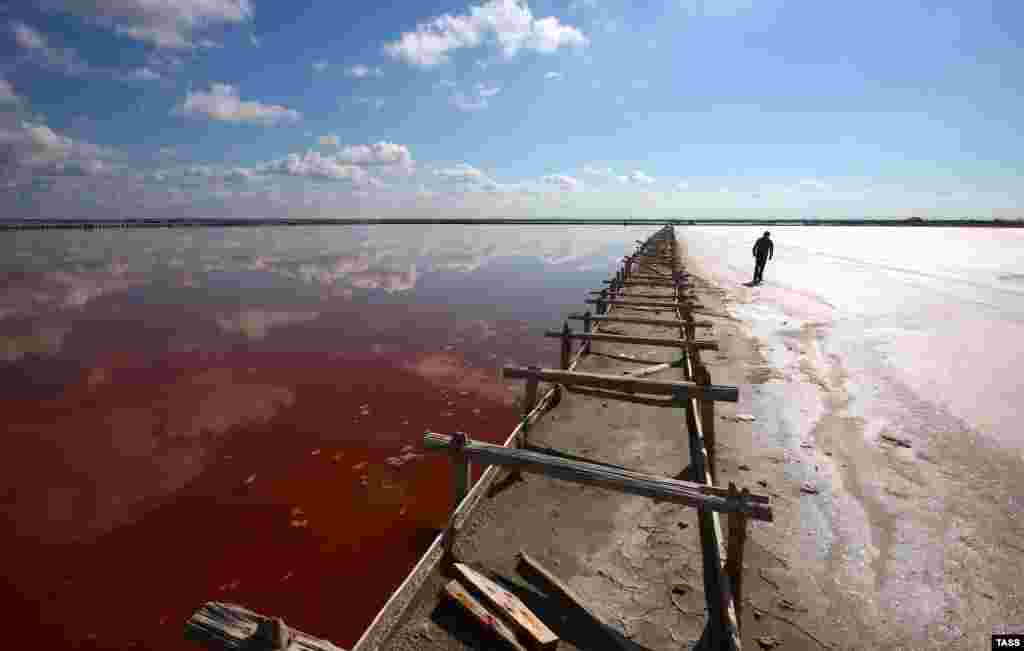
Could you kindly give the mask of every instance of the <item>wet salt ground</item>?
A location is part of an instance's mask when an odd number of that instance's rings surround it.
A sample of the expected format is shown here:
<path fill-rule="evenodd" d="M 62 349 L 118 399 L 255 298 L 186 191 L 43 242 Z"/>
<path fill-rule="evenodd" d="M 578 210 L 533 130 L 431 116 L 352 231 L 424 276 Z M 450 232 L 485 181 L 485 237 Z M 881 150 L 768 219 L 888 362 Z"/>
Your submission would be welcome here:
<path fill-rule="evenodd" d="M 192 649 L 182 638 L 182 621 L 206 599 L 235 601 L 347 646 L 353 642 L 446 520 L 452 502 L 448 460 L 430 455 L 397 465 L 395 457 L 419 445 L 424 430 L 457 431 L 497 443 L 516 425 L 519 384 L 499 384 L 495 369 L 503 363 L 552 363 L 558 344 L 539 335 L 567 312 L 581 309 L 585 291 L 599 285 L 630 238 L 618 234 L 582 253 L 557 240 L 551 253 L 535 246 L 538 257 L 500 256 L 498 248 L 476 240 L 447 258 L 418 250 L 411 263 L 389 243 L 326 255 L 309 236 L 289 246 L 265 238 L 200 253 L 139 241 L 142 259 L 120 258 L 116 238 L 96 238 L 108 245 L 85 255 L 90 240 L 81 238 L 68 247 L 34 239 L 36 262 L 3 270 L 0 297 L 0 406 L 7 453 L 0 462 L 0 544 L 7 551 L 0 604 L 33 645 L 45 648 Z M 45 263 L 63 255 L 79 261 L 50 270 Z M 205 258 L 206 272 L 193 259 Z"/>
<path fill-rule="evenodd" d="M 735 314 L 749 324 L 767 360 L 784 377 L 753 385 L 749 407 L 760 435 L 785 451 L 787 476 L 795 483 L 813 482 L 818 494 L 793 494 L 799 500 L 802 556 L 825 564 L 820 580 L 832 583 L 864 621 L 882 623 L 888 644 L 914 642 L 915 648 L 975 648 L 995 624 L 1019 621 L 1019 582 L 1024 573 L 1019 512 L 1014 514 L 1014 495 L 1023 495 L 1017 400 L 1021 377 L 1013 368 L 1021 353 L 1023 306 L 1019 290 L 1007 285 L 1006 272 L 1023 260 L 1024 246 L 1019 236 L 997 239 L 981 233 L 888 233 L 872 236 L 825 229 L 773 229 L 777 259 L 769 264 L 765 285 L 751 290 L 734 289 Z M 737 287 L 746 280 L 749 245 L 736 231 L 697 234 L 688 241 L 698 256 L 710 256 L 721 281 Z M 907 441 L 909 448 L 886 443 L 884 435 Z"/>

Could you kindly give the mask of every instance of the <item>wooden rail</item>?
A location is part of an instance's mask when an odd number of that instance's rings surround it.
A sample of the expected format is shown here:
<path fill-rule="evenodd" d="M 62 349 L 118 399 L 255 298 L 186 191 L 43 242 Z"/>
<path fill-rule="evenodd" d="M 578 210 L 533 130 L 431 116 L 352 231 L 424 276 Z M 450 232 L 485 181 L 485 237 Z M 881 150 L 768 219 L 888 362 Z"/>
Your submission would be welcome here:
<path fill-rule="evenodd" d="M 709 400 L 731 402 L 738 402 L 738 387 L 723 385 L 713 385 L 699 386 L 693 382 L 676 382 L 623 377 L 612 375 L 565 371 L 554 369 L 542 369 L 513 366 L 506 366 L 501 369 L 503 377 L 513 379 L 530 379 L 567 385 L 579 385 L 603 388 L 630 393 L 645 393 L 653 395 L 669 395 L 682 399 L 697 397 Z"/>
<path fill-rule="evenodd" d="M 632 336 L 628 335 L 581 333 L 568 332 L 564 331 L 545 331 L 544 336 L 554 338 L 582 340 L 615 343 L 647 345 L 660 347 L 681 348 L 688 348 L 704 350 L 718 350 L 718 343 L 711 340 L 695 340 Z"/>
<path fill-rule="evenodd" d="M 580 461 L 523 449 L 512 449 L 462 437 L 427 431 L 423 436 L 424 449 L 463 455 L 476 462 L 513 468 L 525 472 L 538 474 L 575 483 L 600 487 L 705 509 L 715 512 L 743 512 L 754 519 L 771 522 L 773 517 L 768 496 L 749 497 L 736 497 L 707 485 L 637 472 L 587 461 Z"/>
<path fill-rule="evenodd" d="M 687 324 L 698 327 L 713 327 L 715 323 L 707 321 L 698 321 L 688 320 L 685 316 L 680 319 L 664 319 L 633 317 L 628 317 L 597 315 L 590 315 L 589 320 L 596 322 L 624 323 L 659 326 L 676 327 L 680 327 Z M 571 320 L 583 320 L 587 318 L 585 314 L 573 313 L 567 317 Z"/>

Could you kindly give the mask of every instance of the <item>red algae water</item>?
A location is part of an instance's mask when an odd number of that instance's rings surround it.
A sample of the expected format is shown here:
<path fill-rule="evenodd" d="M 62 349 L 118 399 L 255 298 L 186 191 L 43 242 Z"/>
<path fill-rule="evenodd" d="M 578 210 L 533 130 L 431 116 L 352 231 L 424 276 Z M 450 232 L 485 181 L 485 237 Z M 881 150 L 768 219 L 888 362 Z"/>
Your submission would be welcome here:
<path fill-rule="evenodd" d="M 555 363 L 559 346 L 541 334 L 576 309 L 635 238 L 631 231 L 561 233 L 552 240 L 452 229 L 315 229 L 140 233 L 29 233 L 6 240 L 0 277 L 0 411 L 6 453 L 0 463 L 0 546 L 6 551 L 0 605 L 16 625 L 14 636 L 41 648 L 122 649 L 195 649 L 183 636 L 183 622 L 206 600 L 235 602 L 343 646 L 352 645 L 446 522 L 453 500 L 448 459 L 421 449 L 423 431 L 460 432 L 491 442 L 502 442 L 518 422 L 521 383 L 498 381 L 497 369 L 504 363 Z"/>

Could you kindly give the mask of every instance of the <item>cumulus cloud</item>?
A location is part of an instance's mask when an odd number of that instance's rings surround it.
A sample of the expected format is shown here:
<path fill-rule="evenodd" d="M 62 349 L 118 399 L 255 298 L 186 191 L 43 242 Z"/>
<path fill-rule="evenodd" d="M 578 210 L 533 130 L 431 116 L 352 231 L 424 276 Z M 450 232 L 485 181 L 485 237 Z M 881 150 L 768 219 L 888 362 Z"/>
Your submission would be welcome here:
<path fill-rule="evenodd" d="M 544 78 L 547 80 L 560 80 L 562 77 L 562 73 L 553 71 L 545 73 Z"/>
<path fill-rule="evenodd" d="M 85 175 L 99 173 L 107 169 L 100 159 L 111 156 L 111 151 L 86 142 L 78 141 L 57 132 L 44 124 L 24 122 L 0 126 L 0 176 L 11 178 L 20 172 Z"/>
<path fill-rule="evenodd" d="M 558 174 L 552 174 L 541 177 L 541 182 L 548 185 L 556 185 L 560 190 L 567 191 L 571 191 L 582 187 L 582 183 L 577 179 L 568 175 Z"/>
<path fill-rule="evenodd" d="M 71 76 L 81 77 L 92 76 L 102 76 L 124 81 L 153 81 L 162 79 L 162 76 L 148 67 L 123 70 L 115 68 L 96 67 L 84 61 L 75 49 L 52 47 L 45 35 L 32 27 L 20 22 L 14 22 L 10 26 L 16 44 L 28 58 L 38 64 Z"/>
<path fill-rule="evenodd" d="M 427 67 L 447 63 L 450 52 L 465 48 L 473 48 L 488 44 L 496 44 L 506 58 L 512 58 L 522 49 L 546 53 L 554 52 L 561 47 L 588 45 L 587 37 L 578 29 L 562 23 L 555 17 L 535 19 L 527 3 L 521 0 L 492 0 L 484 4 L 470 6 L 467 14 L 445 14 L 428 21 L 419 23 L 414 31 L 402 33 L 397 41 L 387 43 L 383 50 L 389 55 L 412 65 Z"/>
<path fill-rule="evenodd" d="M 325 156 L 314 150 L 308 150 L 304 155 L 290 154 L 286 158 L 265 164 L 260 170 L 269 173 L 283 174 L 293 176 L 338 180 L 346 180 L 358 185 L 363 185 L 371 183 L 369 176 L 362 168 L 345 162 L 334 156 Z"/>
<path fill-rule="evenodd" d="M 352 78 L 357 78 L 376 77 L 380 76 L 384 73 L 380 67 L 374 67 L 372 68 L 362 64 L 356 64 L 345 69 L 345 76 Z"/>
<path fill-rule="evenodd" d="M 280 105 L 264 104 L 258 101 L 240 99 L 237 88 L 229 84 L 213 82 L 208 91 L 189 92 L 180 106 L 176 107 L 175 112 L 182 115 L 232 123 L 245 123 L 269 126 L 298 121 L 302 118 L 300 112 Z"/>
<path fill-rule="evenodd" d="M 193 32 L 205 28 L 246 22 L 253 18 L 253 10 L 250 0 L 36 0 L 37 4 L 45 10 L 73 15 L 111 30 L 132 39 L 146 42 L 158 47 L 171 48 L 192 48 L 197 46 L 193 39 Z"/>
<path fill-rule="evenodd" d="M 336 147 L 340 145 L 340 142 L 338 136 L 333 134 L 329 134 L 318 137 L 318 143 L 323 146 L 332 146 Z"/>
<path fill-rule="evenodd" d="M 649 185 L 655 183 L 655 179 L 651 177 L 639 170 L 635 170 L 627 176 L 630 182 L 642 185 Z"/>
<path fill-rule="evenodd" d="M 0 77 L 0 104 L 18 102 L 21 98 L 16 94 L 12 85 L 9 81 L 2 77 Z"/>
<path fill-rule="evenodd" d="M 412 167 L 414 162 L 407 146 L 389 142 L 383 141 L 371 144 L 346 146 L 338 155 L 339 159 L 355 165 L 374 166 L 392 166 L 404 168 Z"/>
<path fill-rule="evenodd" d="M 446 180 L 457 182 L 469 182 L 478 181 L 488 178 L 480 170 L 466 163 L 462 162 L 452 167 L 435 170 L 434 174 Z"/>

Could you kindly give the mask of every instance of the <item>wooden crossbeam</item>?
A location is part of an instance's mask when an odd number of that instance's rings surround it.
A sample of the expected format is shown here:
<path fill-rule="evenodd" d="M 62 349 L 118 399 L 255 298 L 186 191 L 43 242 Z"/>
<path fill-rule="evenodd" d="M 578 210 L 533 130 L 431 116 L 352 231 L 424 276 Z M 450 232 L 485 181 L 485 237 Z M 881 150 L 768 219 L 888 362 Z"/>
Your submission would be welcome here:
<path fill-rule="evenodd" d="M 610 299 L 602 301 L 599 299 L 588 299 L 583 302 L 589 304 L 597 304 L 602 302 L 607 305 L 619 305 L 623 307 L 651 307 L 669 309 L 682 307 L 687 310 L 686 304 L 681 306 L 677 303 L 671 302 L 631 301 L 619 299 Z M 731 318 L 729 315 L 701 309 L 688 309 L 688 311 L 694 314 L 723 318 Z"/>
<path fill-rule="evenodd" d="M 704 509 L 713 512 L 740 512 L 758 520 L 773 521 L 772 509 L 765 496 L 755 499 L 720 494 L 721 490 L 709 491 L 714 487 L 585 461 L 575 460 L 528 450 L 508 448 L 467 438 L 460 449 L 462 453 L 482 464 L 512 467 L 524 472 L 543 475 L 566 481 L 600 487 Z M 425 449 L 450 451 L 454 436 L 427 431 L 422 437 Z"/>
<path fill-rule="evenodd" d="M 636 317 L 624 317 L 597 315 L 590 315 L 590 320 L 594 322 L 627 323 L 658 326 L 675 327 L 682 327 L 686 325 L 700 327 L 713 327 L 714 323 L 706 321 L 695 321 L 683 319 L 663 319 Z M 567 317 L 571 320 L 584 320 L 585 316 L 574 312 Z"/>
<path fill-rule="evenodd" d="M 719 350 L 718 342 L 710 340 L 690 340 L 674 338 L 661 338 L 611 334 L 589 333 L 577 333 L 561 331 L 546 331 L 544 337 L 563 338 L 614 343 L 649 345 L 661 347 L 684 348 L 703 350 Z"/>
<path fill-rule="evenodd" d="M 624 294 L 612 289 L 612 296 L 617 296 L 624 299 L 644 299 L 663 300 L 680 299 L 685 302 L 692 299 L 696 298 L 694 294 L 681 292 L 672 294 L 657 294 L 635 293 Z M 601 295 L 603 291 L 597 290 L 592 290 L 588 292 L 591 295 Z"/>
<path fill-rule="evenodd" d="M 568 386 L 577 385 L 596 387 L 631 393 L 644 393 L 652 395 L 668 395 L 678 399 L 699 398 L 706 400 L 733 402 L 738 402 L 738 390 L 736 386 L 718 385 L 699 385 L 693 382 L 653 380 L 592 373 L 572 372 L 553 369 L 536 369 L 514 366 L 506 366 L 501 369 L 503 377 L 511 379 L 531 379 Z"/>

